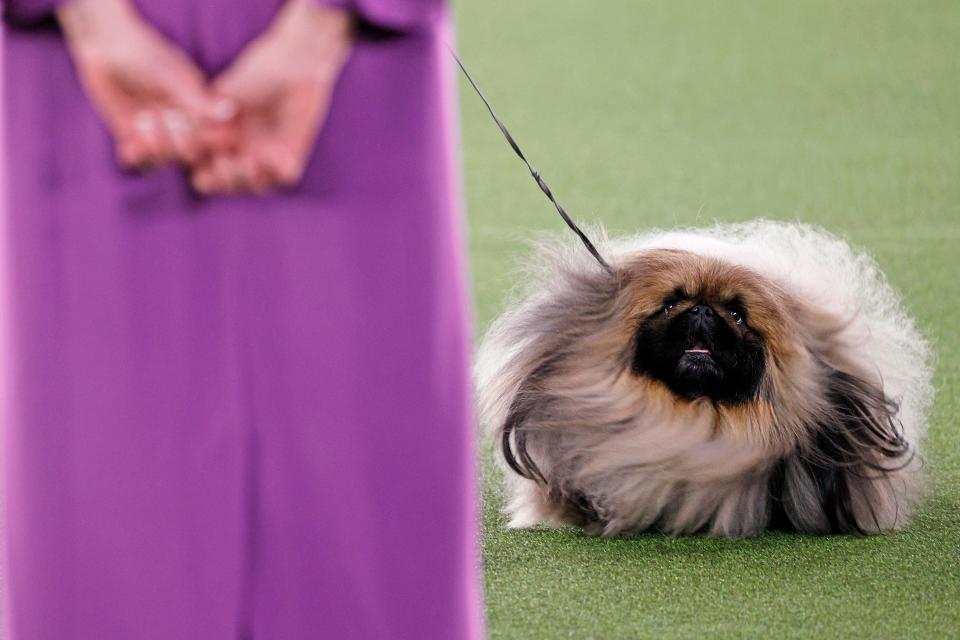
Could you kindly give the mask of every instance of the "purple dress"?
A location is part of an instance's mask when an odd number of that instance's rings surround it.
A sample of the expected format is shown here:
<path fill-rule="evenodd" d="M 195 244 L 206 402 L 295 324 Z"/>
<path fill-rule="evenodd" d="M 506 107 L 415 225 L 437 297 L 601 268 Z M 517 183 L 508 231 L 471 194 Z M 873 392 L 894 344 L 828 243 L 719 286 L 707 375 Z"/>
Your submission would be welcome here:
<path fill-rule="evenodd" d="M 336 87 L 334 101 L 301 187 L 284 195 L 200 199 L 175 167 L 138 177 L 116 168 L 109 135 L 83 94 L 60 34 L 49 18 L 52 0 L 7 0 L 2 52 L 6 167 L 3 195 L 4 357 L 3 486 L 6 502 L 3 533 L 3 640 L 131 640 L 470 639 L 482 637 L 468 359 L 469 323 L 456 140 L 454 74 L 448 57 L 449 17 L 443 2 L 424 0 L 333 0 L 357 12 L 366 25 Z M 281 0 L 138 0 L 142 13 L 213 75 L 268 25 Z"/>

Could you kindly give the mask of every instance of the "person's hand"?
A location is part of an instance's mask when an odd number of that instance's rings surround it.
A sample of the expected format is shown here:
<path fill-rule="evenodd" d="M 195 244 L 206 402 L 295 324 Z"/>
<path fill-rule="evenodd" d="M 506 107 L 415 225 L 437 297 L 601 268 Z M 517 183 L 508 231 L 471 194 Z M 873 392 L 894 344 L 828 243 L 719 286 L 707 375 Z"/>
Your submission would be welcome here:
<path fill-rule="evenodd" d="M 228 102 L 215 99 L 208 90 L 205 76 L 186 55 L 168 41 L 136 13 L 126 0 L 73 0 L 58 7 L 57 16 L 65 35 L 69 50 L 87 94 L 112 132 L 119 161 L 125 165 L 143 168 L 171 161 L 193 164 L 204 161 L 211 140 L 201 140 L 199 133 L 201 121 L 230 119 L 236 109 Z M 225 135 L 221 126 L 218 133 Z"/>
<path fill-rule="evenodd" d="M 212 90 L 216 96 L 237 105 L 238 113 L 233 122 L 237 129 L 238 142 L 233 148 L 219 151 L 193 165 L 192 184 L 201 193 L 226 193 L 261 192 L 274 186 L 292 186 L 300 181 L 315 140 L 328 111 L 335 83 L 352 45 L 353 21 L 349 12 L 323 7 L 309 0 L 288 0 L 268 30 L 249 45 L 223 74 L 214 80 Z"/>

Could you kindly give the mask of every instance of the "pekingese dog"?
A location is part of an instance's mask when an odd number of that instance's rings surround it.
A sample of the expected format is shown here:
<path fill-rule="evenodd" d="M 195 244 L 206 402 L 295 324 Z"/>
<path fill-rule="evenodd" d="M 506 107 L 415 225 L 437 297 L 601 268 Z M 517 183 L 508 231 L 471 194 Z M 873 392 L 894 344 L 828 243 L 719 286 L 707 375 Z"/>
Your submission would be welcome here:
<path fill-rule="evenodd" d="M 612 269 L 603 271 L 579 245 L 558 241 L 543 244 L 535 256 L 525 296 L 493 323 L 479 349 L 476 376 L 481 417 L 487 424 L 508 477 L 508 510 L 513 528 L 545 523 L 578 525 L 593 534 L 609 536 L 652 530 L 743 537 L 771 528 L 820 533 L 868 533 L 906 526 L 923 491 L 919 445 L 931 396 L 927 345 L 873 260 L 826 232 L 802 225 L 761 221 L 699 230 L 657 233 L 604 244 Z"/>

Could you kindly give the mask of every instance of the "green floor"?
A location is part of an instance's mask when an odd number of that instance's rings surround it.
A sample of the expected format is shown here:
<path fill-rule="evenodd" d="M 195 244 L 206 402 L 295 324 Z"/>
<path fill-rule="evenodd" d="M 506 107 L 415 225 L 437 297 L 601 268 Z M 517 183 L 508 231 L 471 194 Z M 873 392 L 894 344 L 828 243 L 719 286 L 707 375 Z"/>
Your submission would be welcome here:
<path fill-rule="evenodd" d="M 934 481 L 932 495 L 914 525 L 906 532 L 867 538 L 770 535 L 740 542 L 694 538 L 591 539 L 569 530 L 505 531 L 497 477 L 484 454 L 484 558 L 490 638 L 690 638 L 759 637 L 958 638 L 960 629 L 960 331 L 960 3 L 887 1 L 561 2 L 542 0 L 460 0 L 457 4 L 460 51 L 500 113 L 567 208 L 583 221 L 602 221 L 613 234 L 646 228 L 769 217 L 818 223 L 872 252 L 904 297 L 937 351 L 937 396 L 925 450 Z M 498 312 L 531 232 L 562 227 L 465 84 L 460 86 L 477 332 Z"/>

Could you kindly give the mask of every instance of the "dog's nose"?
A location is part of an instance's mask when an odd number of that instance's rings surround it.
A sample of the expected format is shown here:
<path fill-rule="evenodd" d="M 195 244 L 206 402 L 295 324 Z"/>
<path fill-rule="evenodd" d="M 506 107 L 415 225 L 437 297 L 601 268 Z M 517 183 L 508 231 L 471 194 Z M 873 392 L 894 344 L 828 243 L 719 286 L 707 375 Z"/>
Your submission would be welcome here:
<path fill-rule="evenodd" d="M 713 310 L 709 305 L 703 304 L 697 304 L 690 309 L 689 312 L 692 316 L 696 317 L 707 318 L 714 316 L 715 314 Z"/>

